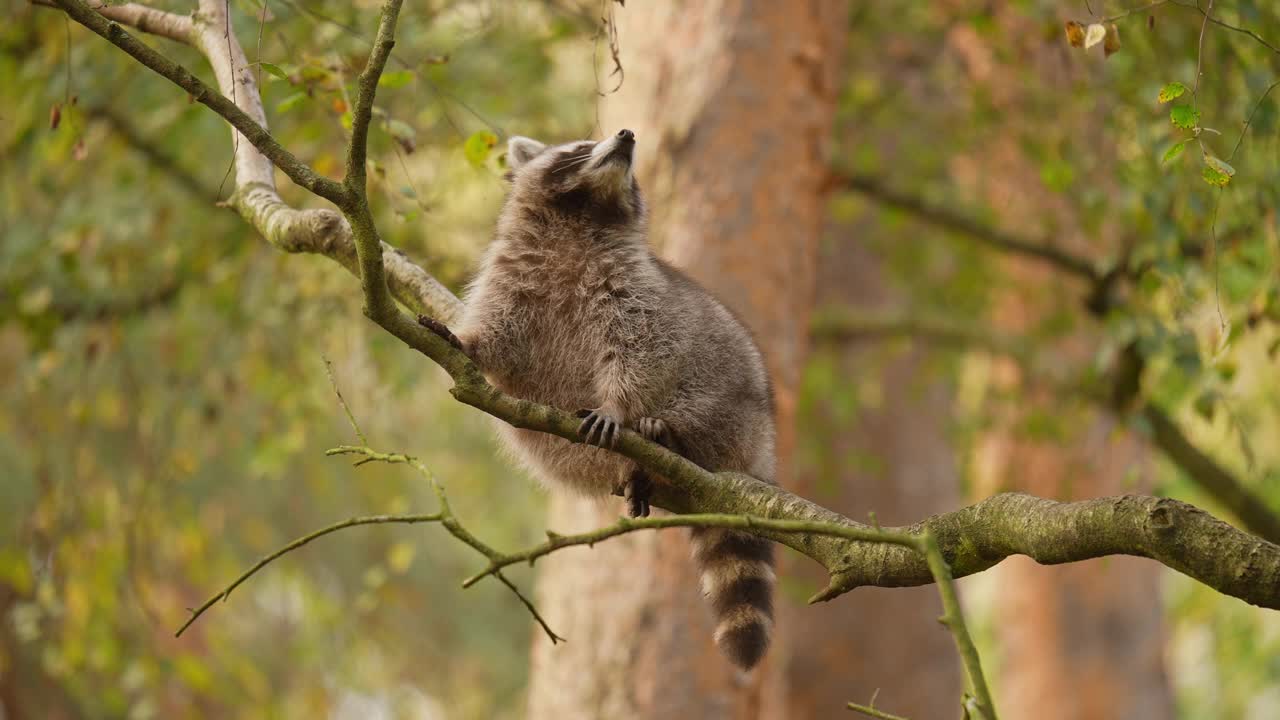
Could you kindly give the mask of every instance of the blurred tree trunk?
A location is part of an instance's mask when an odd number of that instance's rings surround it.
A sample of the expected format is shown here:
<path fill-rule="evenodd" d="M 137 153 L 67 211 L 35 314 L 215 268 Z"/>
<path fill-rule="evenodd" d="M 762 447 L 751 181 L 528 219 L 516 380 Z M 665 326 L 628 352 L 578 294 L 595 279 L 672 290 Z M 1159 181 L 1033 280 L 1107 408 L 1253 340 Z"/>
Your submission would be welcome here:
<path fill-rule="evenodd" d="M 816 351 L 832 353 L 835 377 L 843 378 L 840 388 L 815 390 L 807 396 L 800 423 L 806 435 L 799 449 L 800 482 L 797 491 L 840 513 L 863 520 L 871 510 L 883 524 L 905 524 L 959 506 L 960 485 L 955 454 L 945 434 L 952 401 L 940 377 L 926 367 L 929 353 L 923 348 L 845 343 Z M 911 719 L 955 717 L 962 688 L 959 662 L 950 635 L 934 619 L 942 613 L 935 587 L 859 589 L 830 603 L 805 606 L 804 597 L 825 584 L 825 572 L 806 564 L 793 570 L 806 581 L 805 593 L 796 593 L 785 605 L 794 646 L 806 649 L 791 656 L 788 680 L 792 718 L 828 717 L 850 700 L 865 702 L 878 690 L 876 706 Z M 869 233 L 894 232 L 883 225 L 869 223 L 835 230 L 845 237 L 823 249 L 818 280 L 818 304 L 840 306 L 871 313 L 899 304 L 882 278 L 880 260 L 857 240 Z M 837 409 L 853 395 L 859 414 L 850 422 Z"/>
<path fill-rule="evenodd" d="M 1045 720 L 1084 720 L 1090 718 L 1172 718 L 1174 705 L 1162 664 L 1164 639 L 1158 565 L 1138 559 L 1119 557 L 1045 568 L 1017 556 L 994 569 L 994 626 L 1000 650 L 995 689 L 1003 717 Z M 1093 406 L 1034 386 L 1010 360 L 999 360 L 992 366 L 993 385 L 1019 399 L 1016 407 L 1006 408 L 975 454 L 978 495 L 1013 489 L 1064 500 L 1149 490 L 1149 458 L 1134 437 L 1126 435 Z M 1006 131 L 991 135 L 969 151 L 953 155 L 949 163 L 954 185 L 999 211 L 1001 226 L 1036 237 L 1050 233 L 1056 246 L 1084 257 L 1098 259 L 1119 254 L 1118 228 L 1080 218 L 1075 204 L 1043 182 L 1043 160 L 1020 139 L 1036 131 L 1016 124 L 1011 113 Z M 1105 333 L 1081 306 L 1087 289 L 1041 264 L 1008 258 L 992 268 L 1011 279 L 1013 290 L 994 295 L 994 333 L 1007 337 L 1036 339 L 1038 356 L 1062 368 L 1088 368 Z M 1043 17 L 1012 4 L 993 10 L 1002 38 L 1018 38 L 1018 62 L 998 63 L 989 36 L 958 23 L 948 34 L 947 45 L 971 84 L 956 91 L 998 95 L 1001 108 L 1034 107 L 1041 89 L 1025 83 L 1026 68 L 1031 67 L 1053 87 L 1071 87 L 1089 70 L 1084 64 L 1067 61 L 1059 45 L 1047 44 L 1034 34 Z M 1070 134 L 1100 142 L 1107 105 L 1065 107 L 1054 119 Z M 1102 164 L 1091 167 L 1090 186 L 1100 192 L 1119 193 L 1111 166 L 1118 153 L 1099 150 Z M 1078 320 L 1071 331 L 1046 340 L 1045 325 L 1066 312 Z"/>
<path fill-rule="evenodd" d="M 1138 558 L 1115 557 L 1061 566 L 1041 566 L 1024 557 L 1013 557 L 995 569 L 997 633 L 1001 660 L 996 703 L 1007 717 L 1034 717 L 1046 720 L 1086 720 L 1103 717 L 1160 719 L 1174 717 L 1172 696 L 1163 665 L 1164 636 L 1158 565 Z M 1050 413 L 1066 430 L 1066 435 L 1047 442 L 1034 442 L 1009 426 L 986 440 L 981 462 L 1006 482 L 989 491 L 1011 489 L 1066 500 L 1149 491 L 1149 458 L 1137 438 L 1119 433 L 1113 419 L 1062 408 L 1046 398 L 1038 407 L 1015 414 L 1011 421 L 1019 424 L 1031 413 Z M 1063 355 L 1083 355 L 1064 347 Z"/>
<path fill-rule="evenodd" d="M 999 676 L 999 707 L 1008 717 L 1034 717 L 1046 720 L 1086 720 L 1105 717 L 1159 719 L 1175 717 L 1171 693 L 1163 665 L 1164 630 L 1159 585 L 1160 566 L 1142 559 L 1120 557 L 1046 568 L 1019 556 L 998 569 L 998 633 L 1004 670 Z M 1040 448 L 1017 448 L 1012 459 L 1021 474 L 1040 478 L 1017 489 L 1046 494 L 1044 485 L 1061 479 L 1065 469 L 1085 462 L 1097 471 L 1091 482 L 1053 496 L 1074 499 L 1134 491 L 1122 482 L 1127 467 L 1144 454 L 1133 440 L 1108 438 L 1112 430 L 1109 422 L 1096 422 L 1083 446 L 1074 451 Z"/>
<path fill-rule="evenodd" d="M 698 3 L 635 3 L 615 10 L 625 80 L 620 90 L 603 102 L 602 133 L 626 127 L 636 131 L 641 182 L 650 206 L 652 236 L 664 255 L 699 279 L 745 319 L 762 345 L 775 382 L 779 428 L 779 481 L 787 486 L 793 449 L 796 394 L 806 348 L 817 252 L 824 216 L 825 147 L 836 108 L 836 82 L 847 16 L 844 2 L 766 3 L 712 0 Z M 787 629 L 780 625 L 766 661 L 747 677 L 740 676 L 713 646 L 711 614 L 700 594 L 684 532 L 634 534 L 579 552 L 560 552 L 542 561 L 538 600 L 551 625 L 570 641 L 555 647 L 540 635 L 534 641 L 530 718 L 747 718 L 783 716 Z M 574 531 L 605 523 L 618 515 L 620 505 L 555 496 L 549 525 L 559 531 Z M 611 63 L 606 59 L 600 82 L 608 89 Z"/>

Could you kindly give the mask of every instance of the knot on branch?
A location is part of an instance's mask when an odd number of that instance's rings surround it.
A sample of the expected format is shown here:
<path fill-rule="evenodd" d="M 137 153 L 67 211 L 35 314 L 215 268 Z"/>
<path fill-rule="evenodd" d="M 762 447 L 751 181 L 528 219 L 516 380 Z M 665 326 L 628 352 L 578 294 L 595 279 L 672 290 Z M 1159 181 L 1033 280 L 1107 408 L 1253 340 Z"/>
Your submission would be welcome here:
<path fill-rule="evenodd" d="M 341 236 L 345 237 L 346 233 L 344 226 L 346 221 L 339 212 L 328 209 L 317 209 L 309 212 L 308 216 L 313 232 L 319 236 L 325 254 L 334 250 L 333 244 L 334 240 Z"/>

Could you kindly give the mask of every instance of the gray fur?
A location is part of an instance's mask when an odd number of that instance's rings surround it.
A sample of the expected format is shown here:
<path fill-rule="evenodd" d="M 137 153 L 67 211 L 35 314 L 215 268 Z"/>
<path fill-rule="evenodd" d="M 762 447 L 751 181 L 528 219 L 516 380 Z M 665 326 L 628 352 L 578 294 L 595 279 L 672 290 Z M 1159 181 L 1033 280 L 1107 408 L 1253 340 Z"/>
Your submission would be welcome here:
<path fill-rule="evenodd" d="M 511 188 L 498 222 L 497 232 L 466 295 L 466 308 L 456 332 L 462 346 L 496 386 L 513 395 L 568 410 L 594 409 L 628 428 L 650 427 L 659 419 L 671 433 L 681 454 L 708 470 L 738 470 L 772 483 L 774 475 L 774 426 L 771 390 L 763 359 L 748 331 L 728 309 L 692 280 L 654 255 L 649 247 L 644 206 L 631 167 L 631 143 L 624 133 L 599 143 L 585 141 L 550 147 L 526 138 L 513 138 L 508 148 Z M 704 531 L 694 534 L 695 556 L 718 619 L 717 640 L 736 665 L 751 668 L 765 650 L 771 621 L 772 560 L 768 545 L 752 536 L 722 531 Z M 543 482 L 592 496 L 607 496 L 635 471 L 633 462 L 599 447 L 502 425 L 509 447 Z"/>

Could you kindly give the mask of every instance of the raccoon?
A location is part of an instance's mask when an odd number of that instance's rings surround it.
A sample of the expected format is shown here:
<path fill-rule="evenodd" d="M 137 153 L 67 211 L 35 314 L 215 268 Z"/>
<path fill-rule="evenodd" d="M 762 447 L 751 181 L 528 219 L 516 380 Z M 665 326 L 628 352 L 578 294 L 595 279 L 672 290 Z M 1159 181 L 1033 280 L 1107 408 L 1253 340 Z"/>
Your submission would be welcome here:
<path fill-rule="evenodd" d="M 496 235 L 464 297 L 465 309 L 452 337 L 447 328 L 423 319 L 466 352 L 497 388 L 518 397 L 570 410 L 579 408 L 581 444 L 547 434 L 501 426 L 511 448 L 544 483 L 595 496 L 623 495 L 631 516 L 647 515 L 651 479 L 631 461 L 604 449 L 614 446 L 621 428 L 630 428 L 678 452 L 709 471 L 741 471 L 772 483 L 775 471 L 773 394 L 761 354 L 744 325 L 707 291 L 652 252 L 647 241 L 646 209 L 632 169 L 635 134 L 623 130 L 601 142 L 581 141 L 549 147 L 530 138 L 514 137 L 508 143 L 509 191 L 497 224 Z M 717 622 L 715 641 L 732 662 L 744 670 L 755 666 L 767 648 L 772 624 L 773 557 L 770 543 L 747 533 L 716 529 L 692 529 L 693 554 Z"/>

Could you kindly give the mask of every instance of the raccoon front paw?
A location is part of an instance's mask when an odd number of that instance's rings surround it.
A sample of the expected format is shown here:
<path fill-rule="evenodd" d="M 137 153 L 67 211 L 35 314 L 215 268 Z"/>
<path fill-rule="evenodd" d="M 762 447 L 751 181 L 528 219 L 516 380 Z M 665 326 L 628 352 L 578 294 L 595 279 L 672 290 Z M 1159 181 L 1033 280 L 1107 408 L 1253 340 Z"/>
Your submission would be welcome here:
<path fill-rule="evenodd" d="M 623 426 L 617 419 L 598 408 L 593 410 L 581 410 L 576 413 L 579 418 L 584 418 L 578 429 L 578 434 L 585 443 L 603 448 L 614 448 Z"/>
<path fill-rule="evenodd" d="M 648 440 L 655 442 L 667 448 L 671 448 L 673 439 L 672 434 L 665 422 L 661 419 L 650 417 L 640 418 L 637 424 L 637 432 Z"/>
<path fill-rule="evenodd" d="M 652 482 L 648 473 L 638 468 L 629 473 L 626 480 L 615 489 L 613 495 L 625 497 L 629 517 L 647 517 L 650 513 L 650 505 L 649 500 L 653 486 Z"/>
<path fill-rule="evenodd" d="M 443 323 L 435 319 L 428 316 L 419 314 L 417 318 L 418 323 L 451 344 L 455 348 L 461 351 L 465 352 L 461 342 L 449 328 Z"/>

